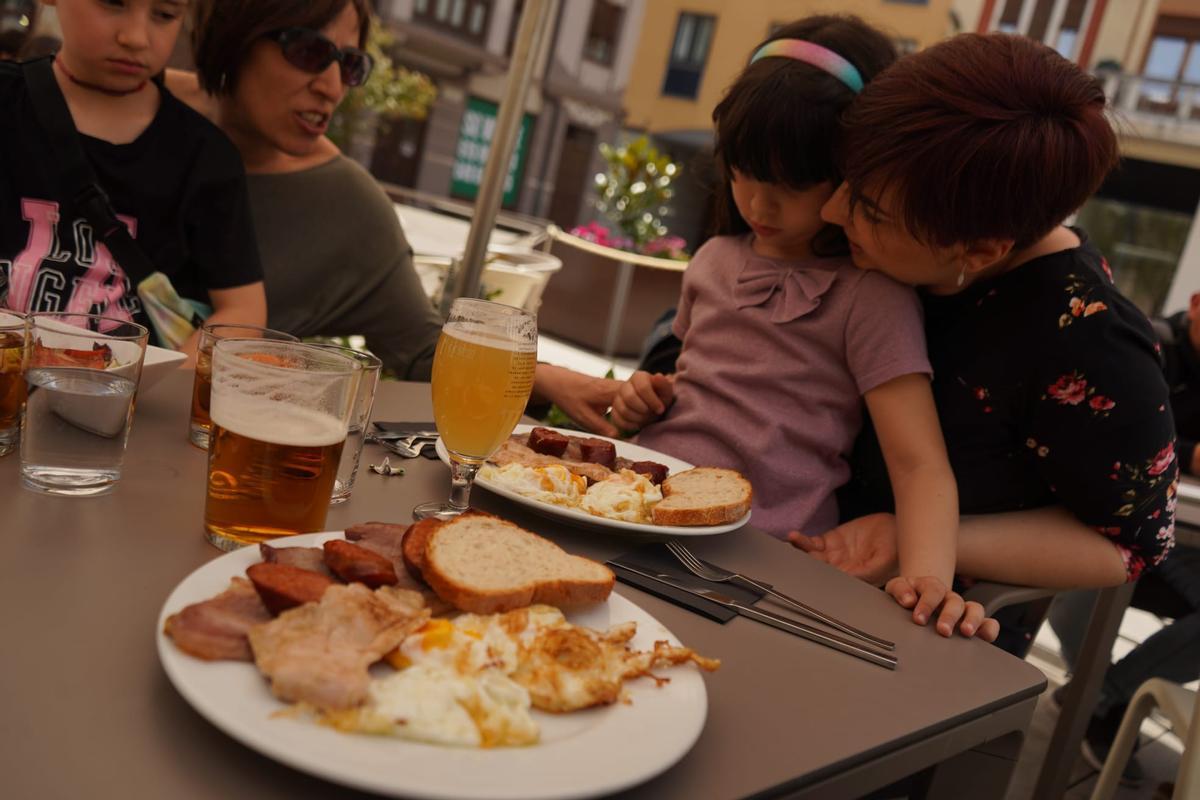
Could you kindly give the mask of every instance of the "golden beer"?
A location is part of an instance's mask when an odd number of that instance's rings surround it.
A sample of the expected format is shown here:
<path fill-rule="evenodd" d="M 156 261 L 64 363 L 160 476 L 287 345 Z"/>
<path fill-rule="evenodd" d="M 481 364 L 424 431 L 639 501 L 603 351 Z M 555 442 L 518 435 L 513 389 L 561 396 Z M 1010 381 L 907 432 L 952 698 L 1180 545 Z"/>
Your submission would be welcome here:
<path fill-rule="evenodd" d="M 239 407 L 214 415 L 209 453 L 205 523 L 207 540 L 225 551 L 283 536 L 323 530 L 346 434 L 345 423 L 331 416 L 303 408 L 273 404 L 268 417 Z M 254 406 L 255 399 L 240 401 Z"/>
<path fill-rule="evenodd" d="M 189 441 L 200 448 L 206 446 L 208 438 L 211 434 L 211 419 L 210 415 L 211 393 L 211 352 L 198 351 L 191 404 L 191 415 L 189 433 Z"/>
<path fill-rule="evenodd" d="M 26 381 L 23 371 L 23 337 L 15 333 L 0 332 L 0 456 L 5 455 L 15 449 L 18 440 L 21 415 L 26 397 Z"/>
<path fill-rule="evenodd" d="M 432 399 L 437 428 L 447 449 L 467 461 L 481 462 L 493 453 L 512 432 L 526 406 L 533 383 L 536 360 L 536 344 L 517 343 L 485 331 L 447 325 L 438 341 L 432 373 Z"/>

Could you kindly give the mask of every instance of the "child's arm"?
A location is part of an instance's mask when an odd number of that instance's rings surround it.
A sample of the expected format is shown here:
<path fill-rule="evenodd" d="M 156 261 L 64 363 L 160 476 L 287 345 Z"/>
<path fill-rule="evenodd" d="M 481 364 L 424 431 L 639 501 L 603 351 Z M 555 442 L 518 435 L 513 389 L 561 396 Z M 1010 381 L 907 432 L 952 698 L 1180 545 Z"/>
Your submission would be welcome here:
<path fill-rule="evenodd" d="M 887 591 L 902 605 L 913 608 L 913 620 L 924 625 L 948 596 L 955 569 L 958 510 L 957 487 L 948 460 L 928 377 L 923 374 L 914 373 L 897 377 L 865 393 L 866 404 L 876 429 L 895 496 L 900 576 L 887 584 Z M 957 622 L 954 609 L 948 601 L 937 623 L 938 632 L 950 636 Z"/>
<path fill-rule="evenodd" d="M 674 382 L 675 375 L 652 374 L 644 371 L 636 371 L 629 380 L 622 384 L 612 402 L 612 422 L 623 431 L 634 432 L 662 416 L 673 400 Z"/>
<path fill-rule="evenodd" d="M 262 327 L 266 325 L 267 317 L 267 308 L 263 282 L 253 283 L 228 289 L 210 289 L 209 294 L 214 311 L 205 321 L 205 324 L 242 324 Z M 188 368 L 194 366 L 200 331 L 196 330 L 179 350 L 189 356 L 180 368 Z"/>
<path fill-rule="evenodd" d="M 532 398 L 536 401 L 546 401 L 554 403 L 573 420 L 593 432 L 614 438 L 620 434 L 604 417 L 621 382 L 614 379 L 593 377 L 567 368 L 540 362 L 536 367 Z"/>

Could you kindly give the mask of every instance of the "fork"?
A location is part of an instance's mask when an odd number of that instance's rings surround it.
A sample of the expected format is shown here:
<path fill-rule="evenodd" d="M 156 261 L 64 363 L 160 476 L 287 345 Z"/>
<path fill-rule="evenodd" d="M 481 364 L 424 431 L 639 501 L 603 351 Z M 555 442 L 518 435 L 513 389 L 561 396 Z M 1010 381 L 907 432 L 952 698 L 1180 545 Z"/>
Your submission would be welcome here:
<path fill-rule="evenodd" d="M 686 569 L 694 575 L 710 582 L 726 582 L 742 588 L 764 592 L 772 598 L 810 618 L 818 621 L 849 635 L 890 651 L 895 649 L 894 643 L 867 633 L 827 615 L 766 585 L 738 573 L 710 565 L 702 561 L 683 545 L 675 541 L 669 541 L 666 545 L 668 549 Z"/>
<path fill-rule="evenodd" d="M 410 443 L 398 440 L 381 439 L 375 433 L 366 433 L 363 440 L 368 443 L 376 444 L 397 455 L 407 458 L 415 458 L 419 456 L 424 445 L 423 441 L 421 448 L 414 446 L 419 439 L 414 440 Z"/>

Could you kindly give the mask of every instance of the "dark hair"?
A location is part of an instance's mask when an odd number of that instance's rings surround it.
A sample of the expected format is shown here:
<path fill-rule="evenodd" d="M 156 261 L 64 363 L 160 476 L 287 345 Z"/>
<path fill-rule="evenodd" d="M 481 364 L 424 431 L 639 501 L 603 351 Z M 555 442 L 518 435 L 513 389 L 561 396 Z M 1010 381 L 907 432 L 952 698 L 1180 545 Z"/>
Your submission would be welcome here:
<path fill-rule="evenodd" d="M 838 78 L 816 66 L 788 57 L 769 57 L 747 65 L 712 113 L 716 128 L 715 163 L 721 179 L 715 200 L 715 228 L 718 235 L 749 233 L 750 227 L 738 212 L 729 187 L 733 168 L 761 182 L 780 183 L 799 190 L 826 181 L 840 184 L 842 177 L 835 151 L 840 116 L 856 94 Z M 783 26 L 756 47 L 778 39 L 799 39 L 826 47 L 852 63 L 867 83 L 897 58 L 890 39 L 855 16 L 811 16 Z M 814 238 L 813 249 L 817 255 L 844 254 L 847 250 L 842 229 L 829 225 Z"/>
<path fill-rule="evenodd" d="M 1084 203 L 1118 161 L 1117 139 L 1105 115 L 1105 97 L 1100 82 L 1048 47 L 1021 36 L 963 34 L 902 59 L 867 86 L 844 118 L 845 175 L 851 190 L 851 203 L 862 202 L 865 190 L 877 195 L 891 188 L 899 221 L 914 237 L 939 247 L 990 239 L 1012 240 L 1018 248 L 1038 241 Z"/>
<path fill-rule="evenodd" d="M 320 30 L 330 23 L 349 5 L 353 6 L 359 17 L 359 48 L 365 47 L 371 19 L 370 0 L 196 0 L 191 38 L 195 63 L 201 87 L 210 94 L 225 93 L 232 91 L 250 46 L 269 32 L 290 27 L 303 27 Z"/>

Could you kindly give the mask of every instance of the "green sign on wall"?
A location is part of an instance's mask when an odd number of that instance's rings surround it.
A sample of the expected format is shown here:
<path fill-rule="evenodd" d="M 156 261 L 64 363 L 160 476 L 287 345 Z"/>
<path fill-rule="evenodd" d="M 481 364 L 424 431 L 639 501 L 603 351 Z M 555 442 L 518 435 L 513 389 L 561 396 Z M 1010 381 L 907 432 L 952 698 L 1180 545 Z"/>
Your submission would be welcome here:
<path fill-rule="evenodd" d="M 496 125 L 497 105 L 482 99 L 470 97 L 460 125 L 460 133 L 451 175 L 450 193 L 454 196 L 473 200 L 477 195 Z M 522 170 L 533 123 L 533 115 L 525 114 L 522 119 L 513 153 L 504 184 L 502 205 L 509 207 L 516 203 L 518 192 L 518 180 Z"/>

